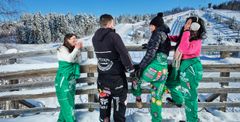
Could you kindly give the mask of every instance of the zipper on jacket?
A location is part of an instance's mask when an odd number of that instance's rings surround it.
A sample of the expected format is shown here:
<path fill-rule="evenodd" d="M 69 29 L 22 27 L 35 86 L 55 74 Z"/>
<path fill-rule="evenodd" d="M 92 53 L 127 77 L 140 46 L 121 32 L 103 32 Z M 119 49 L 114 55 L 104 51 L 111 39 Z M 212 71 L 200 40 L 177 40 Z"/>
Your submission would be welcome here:
<path fill-rule="evenodd" d="M 60 89 L 61 87 L 65 77 L 63 77 L 60 83 Z"/>

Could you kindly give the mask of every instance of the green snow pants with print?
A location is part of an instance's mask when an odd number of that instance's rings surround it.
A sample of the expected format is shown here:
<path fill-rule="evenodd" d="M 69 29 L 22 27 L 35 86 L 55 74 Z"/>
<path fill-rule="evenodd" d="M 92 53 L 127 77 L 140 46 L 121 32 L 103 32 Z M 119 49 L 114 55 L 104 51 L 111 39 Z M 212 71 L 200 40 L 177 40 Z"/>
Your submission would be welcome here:
<path fill-rule="evenodd" d="M 161 53 L 159 53 L 155 58 L 147 67 L 143 72 L 141 77 L 140 80 L 138 80 L 136 88 L 133 88 L 132 86 L 132 92 L 134 96 L 139 96 L 142 94 L 141 87 L 141 83 L 144 82 L 150 82 L 151 90 L 150 88 L 151 96 L 151 103 L 150 108 L 151 110 L 152 122 L 161 122 L 162 120 L 161 111 L 162 113 L 162 96 L 164 93 L 166 89 L 165 87 L 165 83 L 168 75 L 167 66 L 167 57 L 165 54 Z M 152 72 L 154 72 L 158 75 L 154 76 L 156 75 Z M 150 80 L 151 78 L 152 80 L 152 81 Z"/>
<path fill-rule="evenodd" d="M 183 104 L 183 100 L 184 102 L 182 94 L 179 90 L 180 85 L 181 87 L 179 76 L 179 70 L 178 70 L 174 67 L 169 67 L 169 74 L 167 79 L 166 84 L 165 84 L 171 95 L 172 99 L 174 102 L 174 103 L 179 105 Z M 176 72 L 177 74 L 177 75 L 175 74 Z"/>
<path fill-rule="evenodd" d="M 185 104 L 185 110 L 186 118 L 187 122 L 198 122 L 198 94 L 197 90 L 199 83 L 202 79 L 203 70 L 202 65 L 199 58 L 195 58 L 191 59 L 183 60 L 181 63 L 179 71 L 179 78 L 176 78 L 181 82 L 171 81 L 169 80 L 167 85 L 169 89 L 173 99 L 175 103 L 181 103 L 182 101 L 183 100 Z M 174 82 L 176 83 L 175 87 L 173 87 L 174 85 L 170 82 Z M 170 89 L 173 88 L 175 89 Z"/>

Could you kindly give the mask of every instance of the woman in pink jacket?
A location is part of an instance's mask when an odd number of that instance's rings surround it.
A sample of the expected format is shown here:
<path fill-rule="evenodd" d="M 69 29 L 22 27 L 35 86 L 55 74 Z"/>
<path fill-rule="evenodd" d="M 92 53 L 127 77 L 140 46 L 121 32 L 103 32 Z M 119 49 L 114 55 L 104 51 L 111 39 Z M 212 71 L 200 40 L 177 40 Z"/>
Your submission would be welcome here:
<path fill-rule="evenodd" d="M 185 24 L 181 31 L 179 36 L 170 36 L 170 40 L 177 43 L 176 45 L 173 62 L 172 64 L 172 68 L 167 81 L 166 85 L 170 91 L 172 98 L 167 98 L 167 102 L 168 101 L 175 103 L 177 106 L 181 107 L 182 104 L 185 103 L 185 108 L 186 118 L 187 122 L 197 122 L 199 121 L 197 111 L 198 113 L 198 94 L 197 90 L 199 82 L 200 81 L 202 80 L 203 68 L 199 57 L 200 57 L 201 50 L 202 44 L 202 40 L 205 36 L 206 31 L 204 26 L 204 22 L 201 18 L 197 17 L 188 17 Z"/>

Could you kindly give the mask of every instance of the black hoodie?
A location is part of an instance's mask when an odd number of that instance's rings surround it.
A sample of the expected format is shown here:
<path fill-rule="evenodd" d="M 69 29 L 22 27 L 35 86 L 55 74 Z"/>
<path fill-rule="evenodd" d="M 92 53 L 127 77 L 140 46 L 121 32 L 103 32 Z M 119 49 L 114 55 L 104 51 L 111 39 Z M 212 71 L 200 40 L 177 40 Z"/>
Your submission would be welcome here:
<path fill-rule="evenodd" d="M 156 53 L 162 52 L 168 56 L 171 46 L 170 40 L 167 34 L 171 31 L 170 30 L 169 27 L 165 24 L 164 24 L 159 27 L 153 32 L 152 33 L 151 37 L 147 45 L 147 50 L 145 55 L 139 65 L 140 68 L 143 69 L 147 67 L 145 66 L 148 66 L 154 58 Z"/>
<path fill-rule="evenodd" d="M 133 67 L 131 59 L 125 46 L 120 36 L 117 33 L 116 34 L 114 29 L 106 28 L 99 28 L 95 33 L 92 39 L 94 49 L 96 56 L 98 60 L 98 72 L 99 74 L 116 75 L 125 73 L 125 71 L 129 71 L 133 70 Z"/>

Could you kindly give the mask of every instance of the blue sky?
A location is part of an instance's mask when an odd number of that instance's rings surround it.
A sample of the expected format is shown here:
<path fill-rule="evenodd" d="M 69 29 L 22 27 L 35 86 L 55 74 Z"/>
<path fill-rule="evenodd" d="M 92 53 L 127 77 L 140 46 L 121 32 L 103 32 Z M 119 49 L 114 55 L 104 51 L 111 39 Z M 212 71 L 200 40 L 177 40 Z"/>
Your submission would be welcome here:
<path fill-rule="evenodd" d="M 113 15 L 115 16 L 123 14 L 135 14 L 156 13 L 162 11 L 170 10 L 171 9 L 177 7 L 192 7 L 197 8 L 205 6 L 210 2 L 214 4 L 218 4 L 226 1 L 228 0 L 22 0 L 21 7 L 23 12 L 33 13 L 40 12 L 44 14 L 51 13 L 51 12 L 56 13 L 67 13 L 69 12 L 74 14 L 81 13 L 86 13 L 93 14 L 98 16 L 104 13 L 108 13 Z"/>

